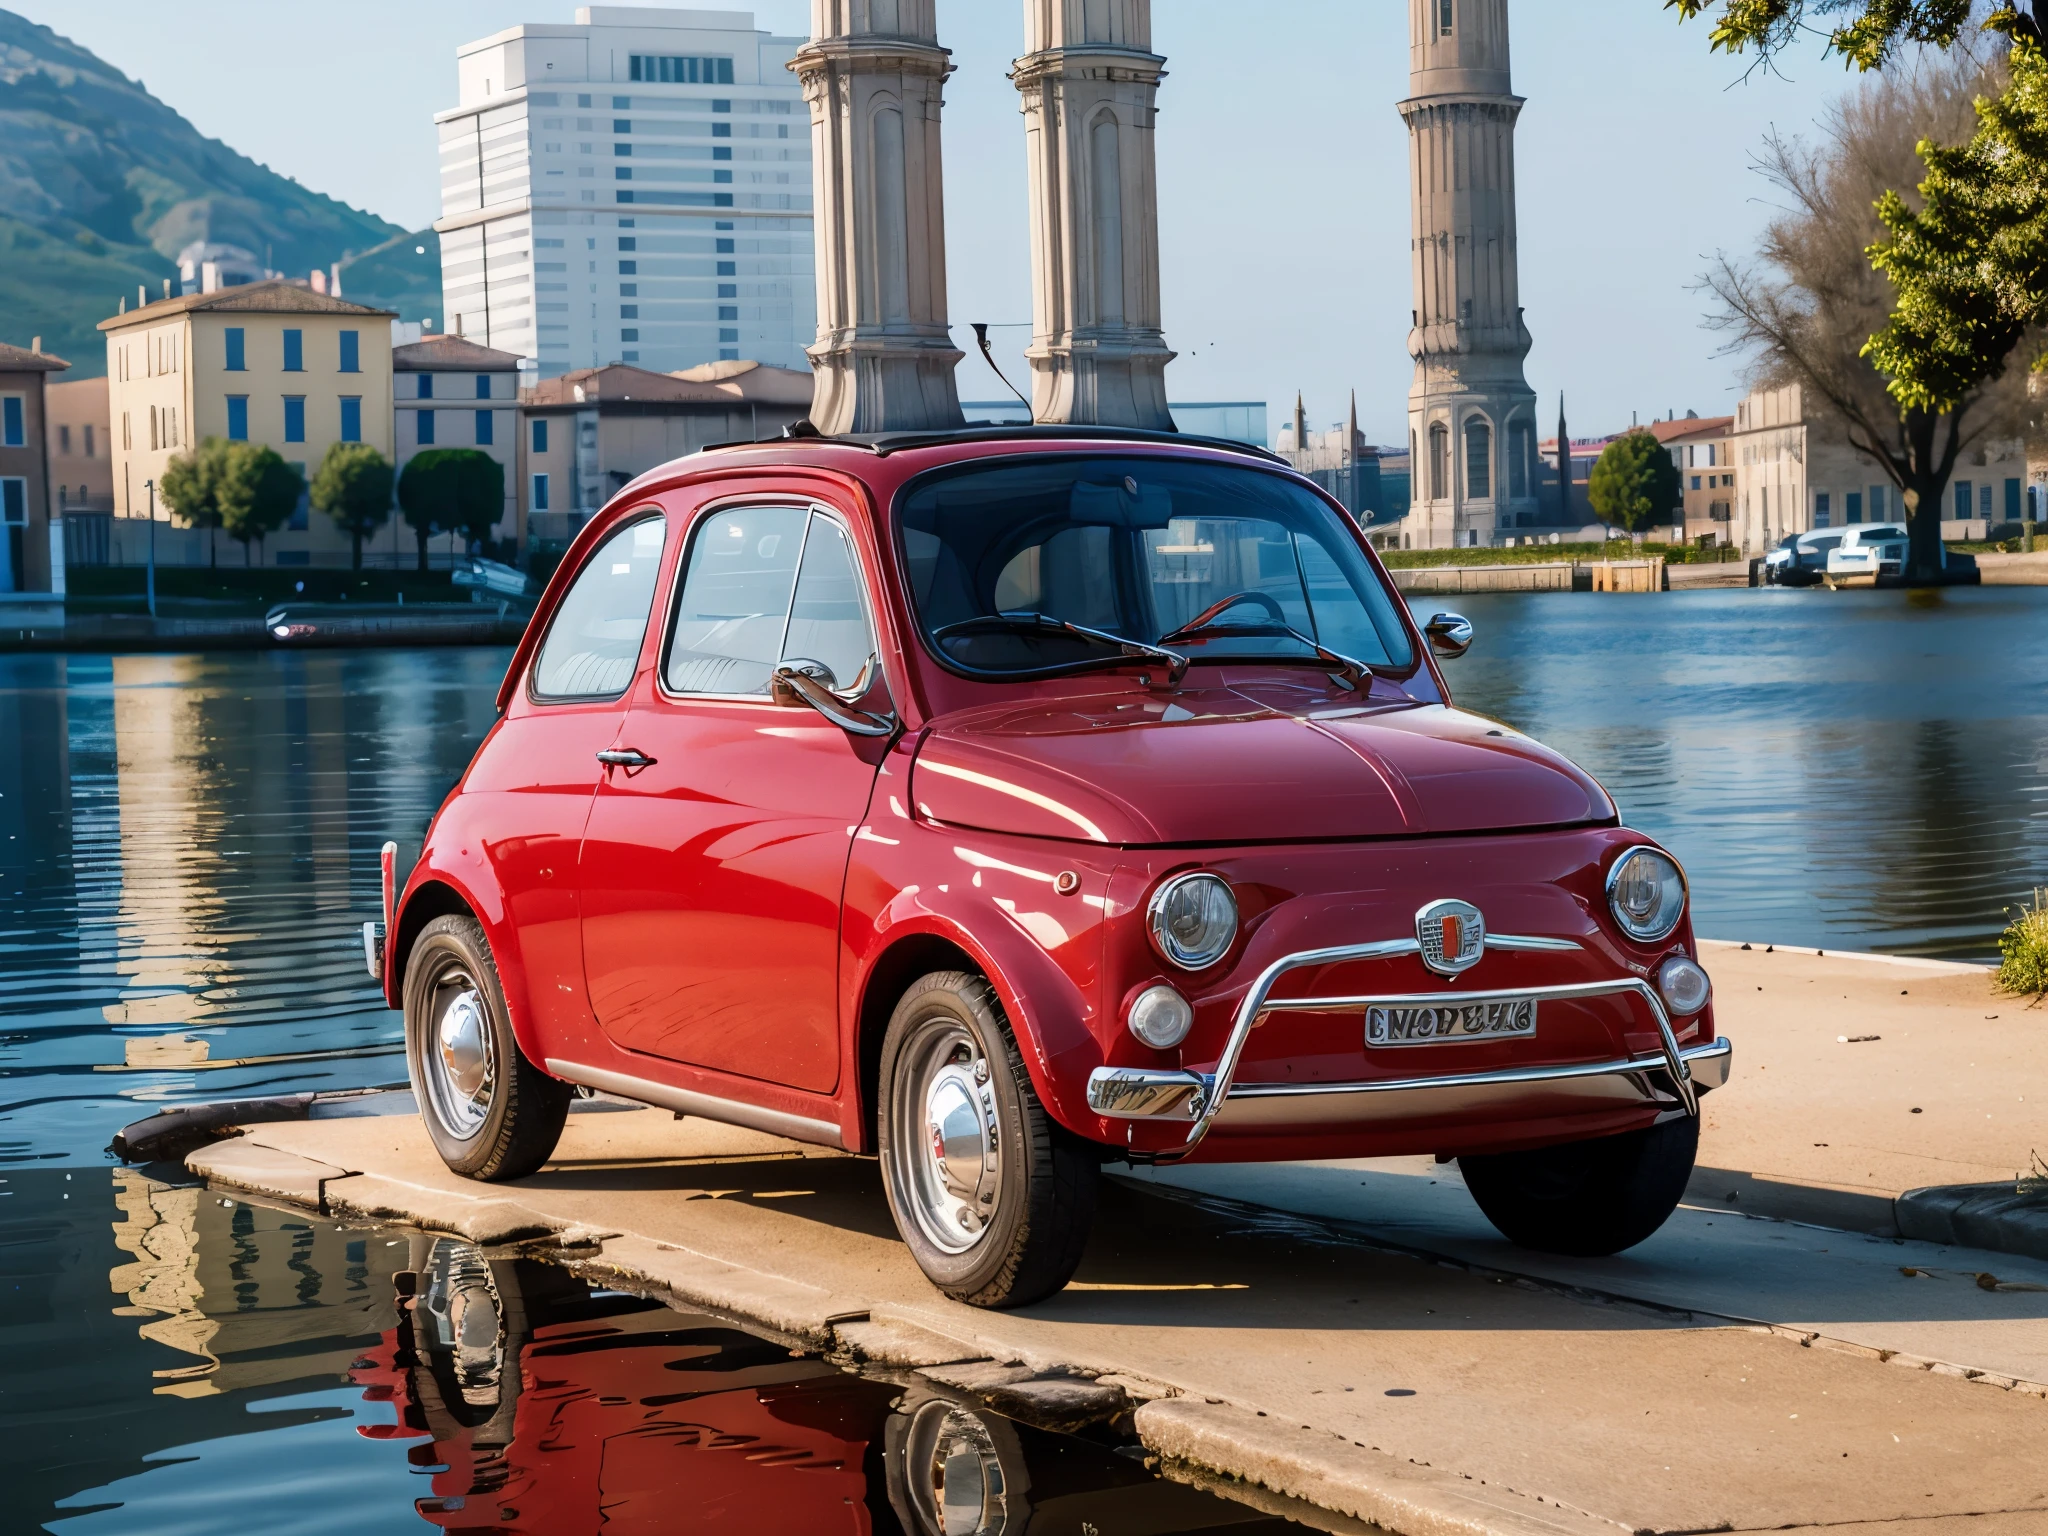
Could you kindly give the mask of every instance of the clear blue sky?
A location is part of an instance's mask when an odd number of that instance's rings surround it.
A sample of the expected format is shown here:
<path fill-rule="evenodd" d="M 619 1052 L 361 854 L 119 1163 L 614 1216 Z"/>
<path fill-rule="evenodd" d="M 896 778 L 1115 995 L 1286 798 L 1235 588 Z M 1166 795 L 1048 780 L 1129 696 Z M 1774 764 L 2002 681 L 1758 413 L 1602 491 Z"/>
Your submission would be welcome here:
<path fill-rule="evenodd" d="M 1154 0 L 1155 47 L 1170 59 L 1158 123 L 1166 334 L 1181 355 L 1168 374 L 1174 399 L 1266 399 L 1279 420 L 1300 388 L 1317 425 L 1341 419 L 1348 389 L 1357 388 L 1362 426 L 1382 443 L 1405 439 L 1409 286 L 1405 132 L 1393 105 L 1406 92 L 1405 0 Z M 1563 388 L 1578 435 L 1669 412 L 1732 410 L 1739 370 L 1700 326 L 1701 302 L 1688 288 L 1714 250 L 1748 251 L 1768 210 L 1749 160 L 1768 128 L 1801 134 L 1846 80 L 1839 64 L 1810 53 L 1769 77 L 1707 52 L 1704 26 L 1679 26 L 1657 0 L 1513 0 L 1515 86 L 1527 100 L 1518 140 L 1522 296 L 1536 344 L 1527 368 L 1547 423 Z M 522 21 L 568 22 L 573 0 L 354 0 L 344 6 L 213 0 L 200 11 L 155 0 L 8 0 L 13 7 L 88 46 L 222 141 L 310 186 L 415 228 L 437 214 L 433 113 L 454 103 L 456 45 Z M 1017 0 L 939 0 L 942 37 L 959 64 L 948 91 L 946 142 L 951 312 L 961 344 L 972 347 L 966 321 L 1029 322 L 1022 125 L 1005 69 L 1022 44 Z M 809 27 L 805 0 L 759 0 L 758 25 L 798 35 Z M 966 398 L 996 399 L 1001 389 L 973 356 L 960 371 Z M 999 331 L 1011 356 L 1027 333 Z"/>

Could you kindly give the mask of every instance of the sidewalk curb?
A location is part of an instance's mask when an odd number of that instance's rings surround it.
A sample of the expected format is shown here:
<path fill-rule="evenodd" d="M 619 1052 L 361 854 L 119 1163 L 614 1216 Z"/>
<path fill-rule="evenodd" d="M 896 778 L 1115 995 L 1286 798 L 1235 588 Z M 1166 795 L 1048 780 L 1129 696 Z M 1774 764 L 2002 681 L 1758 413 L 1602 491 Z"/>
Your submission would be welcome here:
<path fill-rule="evenodd" d="M 1918 1240 L 1983 1249 L 2048 1260 L 2048 1184 L 2037 1190 L 2021 1190 L 2014 1182 L 1990 1184 L 1938 1186 L 1909 1190 L 1896 1199 L 1894 1209 L 1900 1235 Z"/>

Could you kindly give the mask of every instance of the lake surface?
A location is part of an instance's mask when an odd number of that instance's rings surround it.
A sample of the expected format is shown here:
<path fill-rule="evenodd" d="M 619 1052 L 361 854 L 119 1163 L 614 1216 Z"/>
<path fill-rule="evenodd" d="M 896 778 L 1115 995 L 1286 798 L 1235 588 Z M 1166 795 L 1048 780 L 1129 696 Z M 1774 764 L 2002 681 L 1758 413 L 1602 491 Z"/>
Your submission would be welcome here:
<path fill-rule="evenodd" d="M 426 1524 L 523 1527 L 463 1493 L 409 1450 L 396 1384 L 361 1376 L 396 1324 L 392 1277 L 421 1264 L 404 1233 L 353 1232 L 113 1169 L 102 1149 L 114 1129 L 165 1102 L 401 1082 L 400 1026 L 364 972 L 357 927 L 378 905 L 377 849 L 390 838 L 411 858 L 425 823 L 488 727 L 507 651 L 452 649 L 184 656 L 0 656 L 0 1479 L 62 1532 L 412 1531 Z M 1688 867 L 1703 936 L 1988 960 L 2008 909 L 2048 875 L 2048 589 L 1991 589 L 1936 594 L 1725 591 L 1647 596 L 1495 595 L 1419 605 L 1464 610 L 1480 630 L 1474 650 L 1446 668 L 1460 703 L 1526 729 L 1578 760 L 1610 787 L 1631 824 L 1664 840 Z M 880 1463 L 866 1465 L 860 1496 L 876 1530 L 894 1529 Z M 628 1305 L 574 1288 L 564 1318 Z M 1225 1517 L 1205 1508 L 1147 1528 L 1191 1531 Z M 594 1529 L 567 1515 L 547 1530 Z"/>

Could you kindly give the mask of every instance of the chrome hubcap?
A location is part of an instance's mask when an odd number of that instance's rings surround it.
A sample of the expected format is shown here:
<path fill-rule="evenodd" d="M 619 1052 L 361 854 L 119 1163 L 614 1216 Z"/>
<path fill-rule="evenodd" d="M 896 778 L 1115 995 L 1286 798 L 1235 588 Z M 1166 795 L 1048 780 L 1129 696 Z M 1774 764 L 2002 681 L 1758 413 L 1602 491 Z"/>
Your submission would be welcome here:
<path fill-rule="evenodd" d="M 929 1402 L 916 1412 L 907 1441 L 911 1498 L 921 1523 L 932 1536 L 998 1536 L 1008 1525 L 1008 1494 L 1001 1459 L 987 1425 L 975 1412 L 943 1402 Z"/>
<path fill-rule="evenodd" d="M 995 1213 L 1001 1181 L 1001 1150 L 996 1103 L 990 1087 L 988 1065 L 965 1030 L 949 1029 L 925 1044 L 900 1080 L 896 1143 L 901 1149 L 901 1191 L 925 1238 L 950 1255 L 965 1252 L 979 1241 Z"/>
<path fill-rule="evenodd" d="M 488 1116 L 495 1088 L 496 1049 L 486 1004 L 479 988 L 468 973 L 455 969 L 442 978 L 431 998 L 428 1035 L 421 1053 L 427 1093 L 432 1108 L 443 1127 L 460 1140 L 475 1135 Z"/>

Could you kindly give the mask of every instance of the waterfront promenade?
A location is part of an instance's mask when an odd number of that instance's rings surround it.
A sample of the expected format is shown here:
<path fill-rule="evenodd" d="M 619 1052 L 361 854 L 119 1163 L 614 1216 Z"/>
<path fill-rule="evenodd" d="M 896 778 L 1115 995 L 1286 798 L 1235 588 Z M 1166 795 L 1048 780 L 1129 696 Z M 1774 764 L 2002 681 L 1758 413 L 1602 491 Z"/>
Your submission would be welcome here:
<path fill-rule="evenodd" d="M 1610 1260 L 1569 1260 L 1515 1250 L 1492 1233 L 1446 1167 L 1415 1160 L 1122 1171 L 1075 1284 L 1040 1306 L 997 1315 L 949 1303 L 925 1284 L 892 1234 L 873 1163 L 655 1110 L 577 1114 L 550 1168 L 509 1186 L 477 1186 L 446 1172 L 399 1094 L 390 1116 L 265 1125 L 189 1155 L 188 1166 L 217 1185 L 347 1218 L 410 1222 L 486 1244 L 527 1244 L 605 1283 L 710 1308 L 851 1362 L 929 1374 L 1013 1414 L 1066 1424 L 1123 1416 L 1168 1472 L 1271 1510 L 1291 1499 L 1403 1533 L 1741 1529 L 1850 1524 L 1928 1531 L 1931 1522 L 1985 1516 L 2001 1531 L 2048 1530 L 2038 1450 L 2048 1432 L 2048 1260 L 1901 1238 L 1885 1214 L 1916 1183 L 2011 1180 L 2031 1160 L 2048 1079 L 2039 1008 L 1996 994 L 1982 968 L 1781 951 L 1713 946 L 1719 1027 L 1737 1041 L 1737 1074 L 1707 1102 L 1700 1175 L 1685 1206 L 1655 1238 Z"/>

